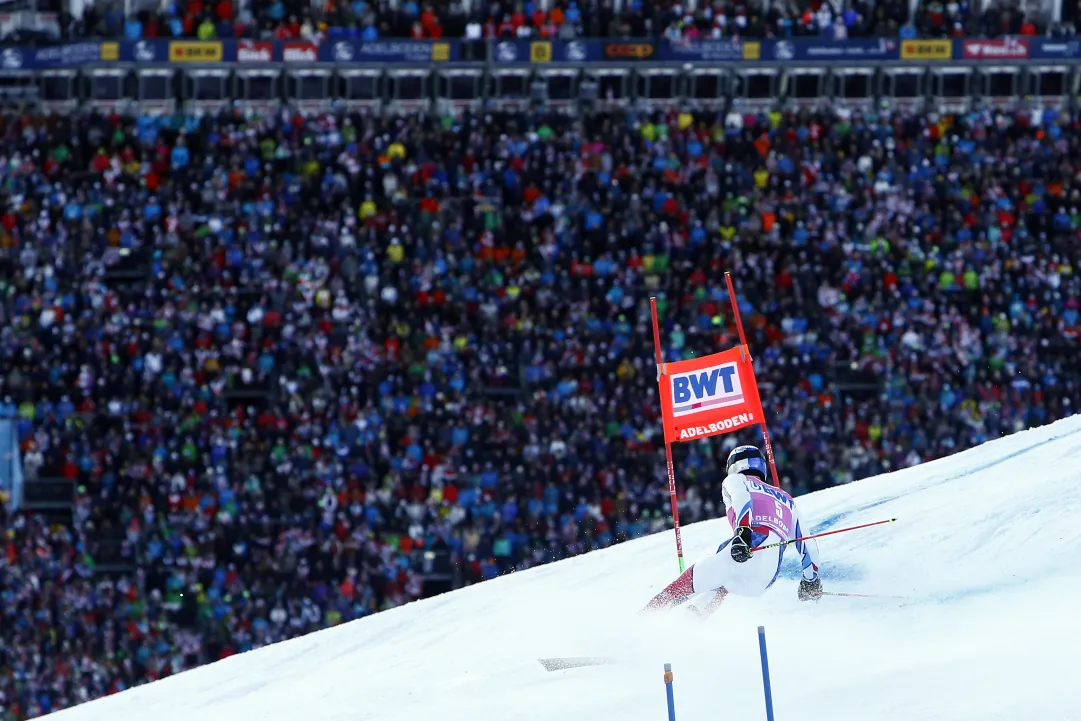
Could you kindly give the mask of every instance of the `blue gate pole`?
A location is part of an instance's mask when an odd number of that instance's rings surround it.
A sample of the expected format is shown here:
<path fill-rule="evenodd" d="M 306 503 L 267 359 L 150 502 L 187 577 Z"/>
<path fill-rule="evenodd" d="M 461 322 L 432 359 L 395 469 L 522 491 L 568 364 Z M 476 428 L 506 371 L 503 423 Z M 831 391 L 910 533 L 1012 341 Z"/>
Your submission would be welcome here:
<path fill-rule="evenodd" d="M 764 626 L 759 626 L 758 631 L 763 681 L 766 709 L 766 713 L 767 721 L 774 721 L 774 716 L 772 698 L 765 633 Z"/>
<path fill-rule="evenodd" d="M 664 663 L 664 679 L 667 699 L 668 721 L 675 721 L 674 697 L 673 684 L 673 678 L 672 667 L 670 663 Z"/>

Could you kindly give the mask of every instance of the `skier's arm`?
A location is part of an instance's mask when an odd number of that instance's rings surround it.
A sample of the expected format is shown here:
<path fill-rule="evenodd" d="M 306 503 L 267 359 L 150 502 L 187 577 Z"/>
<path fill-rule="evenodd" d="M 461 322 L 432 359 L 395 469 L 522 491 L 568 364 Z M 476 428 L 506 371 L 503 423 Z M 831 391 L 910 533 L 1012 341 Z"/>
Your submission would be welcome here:
<path fill-rule="evenodd" d="M 809 581 L 815 581 L 818 577 L 818 571 L 820 564 L 819 550 L 815 538 L 793 543 L 801 557 L 803 578 Z M 799 538 L 810 533 L 801 523 L 798 510 L 793 503 L 793 519 L 794 523 L 793 538 Z"/>
<path fill-rule="evenodd" d="M 729 521 L 734 531 L 741 526 L 749 527 L 751 525 L 752 501 L 744 476 L 740 474 L 729 474 L 722 483 L 722 494 Z"/>
<path fill-rule="evenodd" d="M 752 555 L 751 548 L 755 542 L 751 527 L 753 503 L 747 486 L 745 477 L 741 474 L 732 474 L 727 476 L 722 484 L 722 493 L 727 516 L 734 533 L 729 551 L 732 559 L 738 563 L 743 563 L 751 559 Z"/>

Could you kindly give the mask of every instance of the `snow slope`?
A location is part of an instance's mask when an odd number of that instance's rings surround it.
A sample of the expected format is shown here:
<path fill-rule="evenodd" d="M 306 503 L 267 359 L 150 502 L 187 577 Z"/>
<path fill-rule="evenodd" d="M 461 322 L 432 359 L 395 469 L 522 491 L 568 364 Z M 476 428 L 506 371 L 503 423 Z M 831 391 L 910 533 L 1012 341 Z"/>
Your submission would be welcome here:
<path fill-rule="evenodd" d="M 827 597 L 813 605 L 796 601 L 797 564 L 789 558 L 775 587 L 757 601 L 731 598 L 704 624 L 680 609 L 659 618 L 640 619 L 634 613 L 678 572 L 671 531 L 500 579 L 236 657 L 53 715 L 56 721 L 297 721 L 391 719 L 397 721 L 578 720 L 662 721 L 666 716 L 661 664 L 674 663 L 677 717 L 682 721 L 765 718 L 755 627 L 766 626 L 778 720 L 1081 721 L 1081 684 L 1074 665 L 1081 648 L 1081 569 L 1078 564 L 1081 499 L 1081 422 L 1081 416 L 1024 432 L 930 464 L 802 497 L 802 512 L 817 531 L 896 516 L 900 522 L 821 540 L 827 590 L 903 595 L 905 601 Z M 712 551 L 729 533 L 724 518 L 685 528 L 684 543 L 690 559 Z M 537 662 L 542 656 L 612 656 L 612 665 L 548 672 Z"/>

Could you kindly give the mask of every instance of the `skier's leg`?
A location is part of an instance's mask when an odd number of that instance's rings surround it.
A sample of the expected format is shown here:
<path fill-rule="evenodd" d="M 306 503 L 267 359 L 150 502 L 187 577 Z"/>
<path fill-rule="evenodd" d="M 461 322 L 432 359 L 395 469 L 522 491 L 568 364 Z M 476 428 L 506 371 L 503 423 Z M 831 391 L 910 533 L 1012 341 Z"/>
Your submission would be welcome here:
<path fill-rule="evenodd" d="M 694 594 L 692 577 L 694 564 L 683 572 L 677 579 L 667 586 L 652 599 L 643 610 L 648 611 L 659 610 L 681 603 Z"/>
<path fill-rule="evenodd" d="M 739 563 L 732 559 L 728 546 L 731 541 L 727 541 L 718 548 L 718 552 L 700 560 L 687 569 L 648 603 L 644 611 L 658 610 L 682 603 L 695 594 L 721 590 L 739 595 L 754 596 L 762 594 L 773 582 L 779 569 L 781 548 L 756 553 L 747 562 Z M 779 543 L 779 538 L 771 532 L 764 544 Z"/>
<path fill-rule="evenodd" d="M 723 587 L 712 592 L 710 599 L 704 607 L 698 608 L 693 605 L 688 606 L 689 610 L 696 614 L 699 618 L 703 620 L 707 618 L 720 607 L 728 593 L 729 592 Z"/>
<path fill-rule="evenodd" d="M 756 596 L 762 594 L 772 583 L 779 569 L 781 548 L 754 553 L 750 559 L 742 563 L 738 563 L 732 558 L 729 547 L 729 541 L 718 547 L 718 552 L 694 564 L 693 592 L 697 593 L 724 588 L 730 593 L 743 596 Z M 771 533 L 763 545 L 775 543 L 781 541 L 776 535 Z"/>

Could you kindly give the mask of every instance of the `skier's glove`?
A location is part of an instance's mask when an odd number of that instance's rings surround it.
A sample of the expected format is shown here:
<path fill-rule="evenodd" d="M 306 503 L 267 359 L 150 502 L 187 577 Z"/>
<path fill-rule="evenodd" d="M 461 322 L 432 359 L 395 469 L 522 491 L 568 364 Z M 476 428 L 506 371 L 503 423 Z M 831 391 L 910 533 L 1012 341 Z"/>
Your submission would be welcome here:
<path fill-rule="evenodd" d="M 822 597 L 822 588 L 821 579 L 817 577 L 814 581 L 810 581 L 805 578 L 801 580 L 798 591 L 798 597 L 800 601 L 805 601 L 812 600 L 816 601 Z"/>
<path fill-rule="evenodd" d="M 752 535 L 750 527 L 740 526 L 732 540 L 731 547 L 731 555 L 733 560 L 738 563 L 742 563 L 747 561 L 752 557 L 751 546 Z"/>

